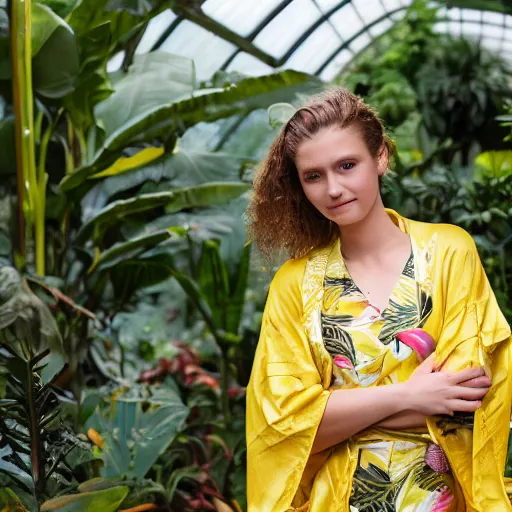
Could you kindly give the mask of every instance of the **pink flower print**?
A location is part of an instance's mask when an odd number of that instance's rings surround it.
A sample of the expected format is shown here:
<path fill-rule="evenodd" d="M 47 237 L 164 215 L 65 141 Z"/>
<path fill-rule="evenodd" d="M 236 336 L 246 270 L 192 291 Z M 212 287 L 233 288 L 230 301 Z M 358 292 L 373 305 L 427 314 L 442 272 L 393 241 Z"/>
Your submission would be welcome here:
<path fill-rule="evenodd" d="M 396 336 L 397 339 L 415 351 L 420 362 L 423 361 L 435 351 L 435 342 L 431 335 L 422 329 L 416 328 L 399 332 Z"/>
<path fill-rule="evenodd" d="M 354 367 L 350 360 L 347 357 L 338 355 L 334 357 L 333 361 L 336 366 L 342 369 L 353 369 Z"/>
<path fill-rule="evenodd" d="M 425 461 L 428 466 L 437 473 L 450 473 L 450 466 L 447 458 L 442 448 L 438 445 L 434 443 L 430 443 L 426 450 L 425 457 Z"/>
<path fill-rule="evenodd" d="M 430 512 L 448 512 L 450 506 L 454 499 L 454 497 L 450 490 L 446 485 L 440 488 L 440 492 Z"/>

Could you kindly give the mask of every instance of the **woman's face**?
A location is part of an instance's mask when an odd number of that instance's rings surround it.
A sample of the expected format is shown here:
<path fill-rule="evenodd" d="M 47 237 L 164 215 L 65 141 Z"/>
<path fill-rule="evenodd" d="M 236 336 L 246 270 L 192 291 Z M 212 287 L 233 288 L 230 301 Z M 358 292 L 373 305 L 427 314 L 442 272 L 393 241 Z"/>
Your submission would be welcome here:
<path fill-rule="evenodd" d="M 335 126 L 323 129 L 311 138 L 304 141 L 298 147 L 295 163 L 305 195 L 316 209 L 327 218 L 340 226 L 345 226 L 359 222 L 364 219 L 380 199 L 379 177 L 386 172 L 388 161 L 387 151 L 383 149 L 377 157 L 372 157 L 360 132 L 356 126 L 351 126 L 341 129 Z"/>

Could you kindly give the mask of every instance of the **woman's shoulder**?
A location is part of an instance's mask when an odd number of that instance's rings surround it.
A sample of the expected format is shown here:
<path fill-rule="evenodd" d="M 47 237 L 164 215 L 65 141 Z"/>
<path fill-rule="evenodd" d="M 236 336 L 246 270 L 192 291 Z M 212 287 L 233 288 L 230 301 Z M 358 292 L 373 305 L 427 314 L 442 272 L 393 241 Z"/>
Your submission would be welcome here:
<path fill-rule="evenodd" d="M 309 259 L 309 254 L 307 254 L 299 258 L 291 258 L 286 261 L 279 267 L 272 280 L 272 287 L 289 287 L 293 285 L 301 285 L 303 280 L 308 259 Z"/>
<path fill-rule="evenodd" d="M 441 249 L 449 248 L 458 251 L 469 252 L 477 251 L 474 239 L 466 230 L 459 226 L 453 224 L 443 223 L 430 223 L 415 221 L 409 221 L 416 233 L 428 239 L 435 237 L 437 243 Z"/>

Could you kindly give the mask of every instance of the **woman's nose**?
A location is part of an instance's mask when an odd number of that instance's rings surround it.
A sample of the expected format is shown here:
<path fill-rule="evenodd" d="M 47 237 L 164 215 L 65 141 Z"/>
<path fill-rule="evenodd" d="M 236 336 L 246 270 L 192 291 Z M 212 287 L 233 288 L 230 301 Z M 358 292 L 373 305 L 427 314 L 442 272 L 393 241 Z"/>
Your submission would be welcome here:
<path fill-rule="evenodd" d="M 328 175 L 327 182 L 328 180 L 328 193 L 330 197 L 334 199 L 340 197 L 343 193 L 343 187 L 335 175 Z"/>

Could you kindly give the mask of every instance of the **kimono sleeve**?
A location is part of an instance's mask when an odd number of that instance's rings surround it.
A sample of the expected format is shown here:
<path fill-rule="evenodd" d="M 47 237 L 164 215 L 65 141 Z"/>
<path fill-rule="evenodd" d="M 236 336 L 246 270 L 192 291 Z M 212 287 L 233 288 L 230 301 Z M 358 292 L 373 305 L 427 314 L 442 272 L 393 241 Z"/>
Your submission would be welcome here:
<path fill-rule="evenodd" d="M 452 227 L 449 239 L 449 245 L 444 252 L 443 269 L 445 307 L 443 326 L 436 348 L 437 363 L 443 370 L 456 371 L 466 367 L 483 366 L 492 380 L 492 385 L 481 406 L 475 413 L 473 427 L 453 428 L 439 428 L 439 419 L 429 418 L 428 423 L 436 442 L 442 446 L 448 456 L 454 475 L 461 486 L 468 511 L 512 511 L 506 492 L 503 479 L 508 440 L 512 398 L 512 353 L 510 329 L 498 305 L 482 265 L 474 242 L 468 233 L 459 228 Z"/>
<path fill-rule="evenodd" d="M 321 377 L 313 358 L 302 322 L 302 283 L 305 267 L 305 260 L 289 260 L 277 273 L 271 284 L 262 322 L 261 332 L 247 393 L 247 455 L 248 463 L 247 476 L 248 512 L 276 512 L 289 510 L 299 487 L 330 392 L 323 387 Z"/>

